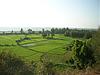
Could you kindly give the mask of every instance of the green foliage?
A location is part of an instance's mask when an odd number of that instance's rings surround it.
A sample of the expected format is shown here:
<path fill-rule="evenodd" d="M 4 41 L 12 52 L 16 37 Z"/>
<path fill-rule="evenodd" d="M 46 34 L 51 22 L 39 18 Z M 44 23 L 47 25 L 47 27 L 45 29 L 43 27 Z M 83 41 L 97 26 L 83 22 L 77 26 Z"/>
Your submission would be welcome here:
<path fill-rule="evenodd" d="M 45 33 L 42 34 L 43 38 L 46 38 L 47 34 Z"/>
<path fill-rule="evenodd" d="M 91 40 L 87 41 L 83 41 L 75 40 L 72 46 L 70 47 L 72 51 L 72 56 L 70 60 L 69 59 L 69 63 L 73 64 L 74 66 L 75 67 L 81 69 L 89 67 L 87 66 L 91 66 L 95 63 L 95 59 L 93 53 L 92 47 L 90 43 L 88 42 Z"/>
<path fill-rule="evenodd" d="M 24 32 L 23 28 L 21 28 L 20 33 L 23 34 Z"/>
<path fill-rule="evenodd" d="M 83 38 L 87 39 L 92 38 L 92 34 L 96 31 L 94 30 L 85 30 L 73 29 L 66 29 L 64 35 L 65 36 L 67 36 L 75 38 Z"/>
<path fill-rule="evenodd" d="M 94 55 L 95 53 L 96 60 L 95 69 L 99 70 L 100 72 L 100 27 L 93 36 L 92 41 L 92 45 L 95 50 Z"/>
<path fill-rule="evenodd" d="M 96 49 L 100 49 L 100 27 L 93 36 L 92 41 L 93 45 L 95 48 Z"/>
<path fill-rule="evenodd" d="M 0 75 L 34 75 L 34 68 L 36 67 L 33 67 L 26 63 L 18 57 L 15 56 L 8 52 L 1 52 L 0 55 Z"/>
<path fill-rule="evenodd" d="M 52 39 L 54 35 L 55 37 L 55 31 L 53 27 L 51 30 L 51 35 Z"/>
<path fill-rule="evenodd" d="M 32 34 L 32 29 L 28 29 L 28 34 Z"/>

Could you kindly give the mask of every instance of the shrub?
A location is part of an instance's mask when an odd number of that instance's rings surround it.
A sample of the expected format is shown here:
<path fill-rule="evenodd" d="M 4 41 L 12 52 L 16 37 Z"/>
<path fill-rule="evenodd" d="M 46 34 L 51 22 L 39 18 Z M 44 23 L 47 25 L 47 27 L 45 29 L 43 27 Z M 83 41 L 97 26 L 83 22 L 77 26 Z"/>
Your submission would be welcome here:
<path fill-rule="evenodd" d="M 83 69 L 89 67 L 87 66 L 91 66 L 92 67 L 95 62 L 95 58 L 94 57 L 92 47 L 90 43 L 88 42 L 91 40 L 87 41 L 83 41 L 75 40 L 72 46 L 73 47 L 70 47 L 72 51 L 72 56 L 70 60 L 69 61 L 70 64 L 75 65 L 73 66 L 79 69 Z"/>
<path fill-rule="evenodd" d="M 33 67 L 26 63 L 18 57 L 16 57 L 8 52 L 1 52 L 0 55 L 0 75 L 34 75 L 34 70 L 32 69 Z"/>

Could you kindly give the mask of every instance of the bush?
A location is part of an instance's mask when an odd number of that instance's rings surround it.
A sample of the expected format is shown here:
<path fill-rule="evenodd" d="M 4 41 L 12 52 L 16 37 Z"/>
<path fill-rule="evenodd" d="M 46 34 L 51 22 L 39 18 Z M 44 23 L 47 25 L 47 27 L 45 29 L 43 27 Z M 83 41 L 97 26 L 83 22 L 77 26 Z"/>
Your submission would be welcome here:
<path fill-rule="evenodd" d="M 91 40 L 87 41 L 83 41 L 75 40 L 73 44 L 73 46 L 72 44 L 70 48 L 72 48 L 69 50 L 72 50 L 72 56 L 70 60 L 69 61 L 70 64 L 75 65 L 73 66 L 79 69 L 83 69 L 89 67 L 87 66 L 91 66 L 92 67 L 95 62 L 95 59 L 93 53 L 92 47 L 90 43 L 88 42 Z"/>
<path fill-rule="evenodd" d="M 92 45 L 95 50 L 95 53 L 94 51 L 96 60 L 95 69 L 98 70 L 100 73 L 100 27 L 93 36 L 92 41 L 93 45 Z"/>
<path fill-rule="evenodd" d="M 33 67 L 23 61 L 18 57 L 16 57 L 8 52 L 1 52 L 0 55 L 0 75 L 34 75 L 34 70 L 32 69 Z"/>

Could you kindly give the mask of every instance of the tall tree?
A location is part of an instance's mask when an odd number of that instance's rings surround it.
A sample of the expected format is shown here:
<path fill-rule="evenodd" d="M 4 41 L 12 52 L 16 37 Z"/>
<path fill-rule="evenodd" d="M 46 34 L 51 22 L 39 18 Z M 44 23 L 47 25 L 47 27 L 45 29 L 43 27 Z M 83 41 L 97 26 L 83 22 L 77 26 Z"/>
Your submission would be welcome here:
<path fill-rule="evenodd" d="M 55 29 L 53 27 L 51 30 L 51 35 L 52 39 L 54 35 L 55 37 Z"/>
<path fill-rule="evenodd" d="M 42 34 L 43 38 L 46 38 L 47 34 L 43 28 L 42 30 Z"/>
<path fill-rule="evenodd" d="M 23 28 L 22 27 L 20 31 L 22 35 L 24 32 Z"/>
<path fill-rule="evenodd" d="M 11 33 L 12 35 L 14 31 L 12 29 Z"/>

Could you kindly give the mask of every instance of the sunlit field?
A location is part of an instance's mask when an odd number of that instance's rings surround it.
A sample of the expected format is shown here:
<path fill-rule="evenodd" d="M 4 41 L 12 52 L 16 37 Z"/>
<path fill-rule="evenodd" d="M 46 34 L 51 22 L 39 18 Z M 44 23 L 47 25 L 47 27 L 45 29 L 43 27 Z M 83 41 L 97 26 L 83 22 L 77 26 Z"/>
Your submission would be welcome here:
<path fill-rule="evenodd" d="M 57 54 L 62 54 L 66 52 L 64 48 L 66 45 L 71 43 L 73 39 L 68 37 L 63 37 L 65 36 L 58 34 L 60 35 L 56 34 L 57 35 L 53 37 L 56 39 L 42 39 L 44 38 L 40 35 L 37 35 L 33 34 L 31 35 L 27 35 L 27 37 L 32 38 L 29 40 L 25 40 L 20 42 L 20 45 L 17 45 L 16 40 L 20 40 L 18 39 L 26 37 L 24 36 L 26 35 L 1 35 L 0 38 L 0 51 L 7 50 L 5 51 L 10 51 L 10 52 L 15 54 L 15 55 L 19 56 L 25 60 L 28 61 L 26 60 L 30 61 L 31 60 L 36 61 L 40 60 L 40 56 L 41 56 L 46 53 L 51 54 L 51 53 L 56 55 Z M 62 38 L 64 39 L 61 39 Z"/>

